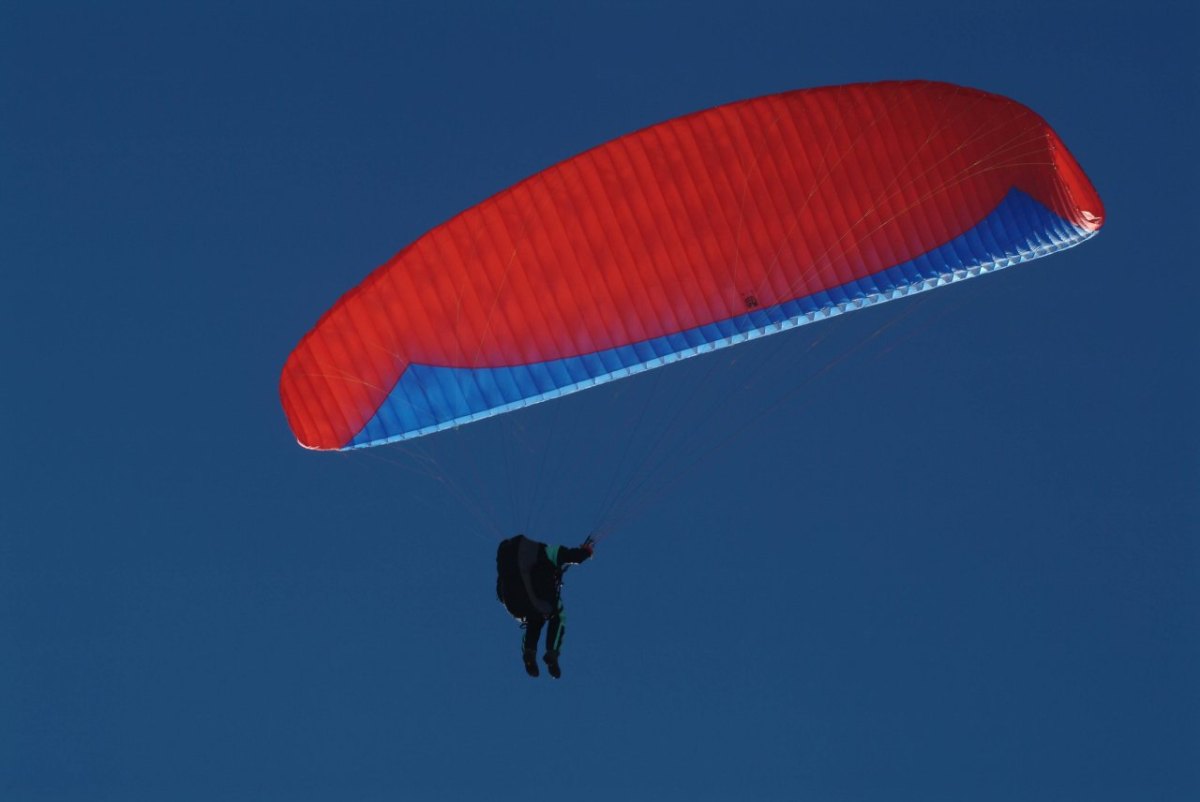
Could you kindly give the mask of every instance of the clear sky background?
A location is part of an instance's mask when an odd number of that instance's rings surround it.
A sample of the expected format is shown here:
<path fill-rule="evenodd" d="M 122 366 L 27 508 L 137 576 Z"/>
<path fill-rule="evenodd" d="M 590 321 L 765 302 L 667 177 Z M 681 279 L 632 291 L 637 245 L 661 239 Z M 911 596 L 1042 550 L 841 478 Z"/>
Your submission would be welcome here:
<path fill-rule="evenodd" d="M 954 3 L 911 3 L 106 3 L 4 2 L 0 7 L 0 424 L 0 797 L 15 800 L 753 799 L 760 800 L 1179 800 L 1200 798 L 1200 455 L 1196 249 L 1197 14 L 1193 3 Z M 422 441 L 419 456 L 398 448 L 344 455 L 305 452 L 294 443 L 279 405 L 276 382 L 288 351 L 340 294 L 429 227 L 539 169 L 631 129 L 719 103 L 785 89 L 918 76 L 1005 93 L 1039 111 L 1068 143 L 1107 203 L 1102 235 L 1063 254 Z M 663 452 L 669 461 L 653 478 L 675 482 L 603 542 L 594 561 L 568 574 L 564 680 L 529 680 L 520 669 L 517 626 L 493 599 L 495 533 L 524 528 L 545 540 L 580 541 L 605 497 Z M 672 423 L 661 452 L 651 435 Z M 720 446 L 696 465 L 686 454 Z"/>

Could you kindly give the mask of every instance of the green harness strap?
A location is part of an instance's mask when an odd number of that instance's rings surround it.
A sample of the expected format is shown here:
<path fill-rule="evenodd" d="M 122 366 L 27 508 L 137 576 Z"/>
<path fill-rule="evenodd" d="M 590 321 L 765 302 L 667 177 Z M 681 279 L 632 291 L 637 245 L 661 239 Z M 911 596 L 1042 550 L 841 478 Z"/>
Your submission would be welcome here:
<path fill-rule="evenodd" d="M 565 632 L 566 615 L 560 598 L 557 612 L 558 624 L 557 632 L 552 646 L 548 645 L 549 649 L 557 654 L 560 650 Z"/>
<path fill-rule="evenodd" d="M 553 644 L 547 643 L 548 650 L 559 653 L 565 632 L 565 627 L 566 617 L 561 598 L 559 598 L 557 610 L 558 625 Z M 552 564 L 557 568 L 560 565 L 558 560 L 560 547 L 559 545 L 545 545 L 546 553 Z"/>

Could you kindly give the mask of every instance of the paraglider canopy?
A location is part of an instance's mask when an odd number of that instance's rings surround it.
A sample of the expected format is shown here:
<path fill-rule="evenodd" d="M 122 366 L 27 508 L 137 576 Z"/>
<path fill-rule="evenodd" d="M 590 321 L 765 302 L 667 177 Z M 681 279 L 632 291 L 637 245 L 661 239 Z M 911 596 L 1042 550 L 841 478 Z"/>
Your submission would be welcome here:
<path fill-rule="evenodd" d="M 347 449 L 403 440 L 534 403 L 709 351 L 1043 256 L 1081 242 L 1100 230 L 1104 210 L 1093 186 L 1057 136 L 1036 113 L 1004 97 L 942 83 L 892 82 L 796 91 L 737 102 L 644 128 L 555 165 L 478 204 L 420 237 L 339 300 L 292 352 L 283 371 L 280 397 L 298 442 L 312 449 Z"/>

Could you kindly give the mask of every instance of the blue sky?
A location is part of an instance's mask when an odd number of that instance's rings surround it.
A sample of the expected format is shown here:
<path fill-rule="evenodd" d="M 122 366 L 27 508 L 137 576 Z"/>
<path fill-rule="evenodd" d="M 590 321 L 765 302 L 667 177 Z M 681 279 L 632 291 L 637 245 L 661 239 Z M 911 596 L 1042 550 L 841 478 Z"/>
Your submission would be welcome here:
<path fill-rule="evenodd" d="M 641 4 L 160 4 L 6 3 L 0 13 L 0 224 L 3 244 L 0 500 L 0 795 L 17 800 L 637 799 L 928 800 L 1192 799 L 1200 791 L 1199 582 L 1200 493 L 1195 256 L 1196 11 L 1187 3 Z M 1100 237 L 1061 255 L 751 345 L 715 365 L 703 359 L 421 442 L 452 486 L 438 482 L 408 450 L 314 455 L 295 446 L 277 400 L 278 373 L 290 348 L 339 295 L 423 231 L 532 172 L 628 130 L 733 99 L 810 86 L 915 76 L 1005 93 L 1040 112 L 1067 142 L 1104 197 L 1109 219 Z M 568 577 L 564 680 L 528 680 L 518 662 L 516 626 L 492 598 L 495 533 L 519 527 L 568 544 L 582 539 L 608 489 L 659 453 L 651 434 L 668 422 L 666 489 Z M 720 446 L 698 465 L 681 455 Z"/>

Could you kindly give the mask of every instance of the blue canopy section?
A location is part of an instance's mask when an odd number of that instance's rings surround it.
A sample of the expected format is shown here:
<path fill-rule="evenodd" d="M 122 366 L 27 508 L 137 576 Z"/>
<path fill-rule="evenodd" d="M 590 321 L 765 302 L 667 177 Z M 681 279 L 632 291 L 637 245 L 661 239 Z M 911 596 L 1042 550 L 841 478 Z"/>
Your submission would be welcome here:
<path fill-rule="evenodd" d="M 972 277 L 1044 256 L 1080 243 L 1095 233 L 1075 227 L 1023 192 L 1013 189 L 985 219 L 959 237 L 917 258 L 835 288 L 681 332 L 581 356 L 522 365 L 469 369 L 410 364 L 373 418 L 369 420 L 346 448 L 358 448 L 413 438 L 532 404 L 713 350 Z"/>

